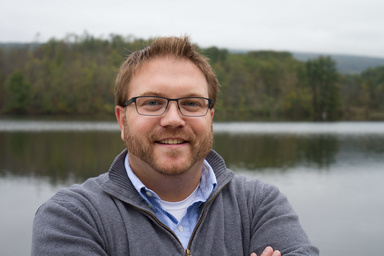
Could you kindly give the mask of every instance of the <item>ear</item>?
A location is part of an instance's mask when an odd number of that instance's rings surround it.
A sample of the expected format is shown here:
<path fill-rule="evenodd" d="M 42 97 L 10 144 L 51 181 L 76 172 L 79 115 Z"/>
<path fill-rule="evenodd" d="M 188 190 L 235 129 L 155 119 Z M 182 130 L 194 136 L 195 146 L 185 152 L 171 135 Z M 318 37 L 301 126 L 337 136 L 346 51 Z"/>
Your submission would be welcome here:
<path fill-rule="evenodd" d="M 116 106 L 115 109 L 115 113 L 121 132 L 121 139 L 124 140 L 124 128 L 125 112 L 125 108 L 124 108 L 120 106 Z"/>
<path fill-rule="evenodd" d="M 211 110 L 211 119 L 213 119 L 215 110 L 214 109 L 213 107 Z"/>

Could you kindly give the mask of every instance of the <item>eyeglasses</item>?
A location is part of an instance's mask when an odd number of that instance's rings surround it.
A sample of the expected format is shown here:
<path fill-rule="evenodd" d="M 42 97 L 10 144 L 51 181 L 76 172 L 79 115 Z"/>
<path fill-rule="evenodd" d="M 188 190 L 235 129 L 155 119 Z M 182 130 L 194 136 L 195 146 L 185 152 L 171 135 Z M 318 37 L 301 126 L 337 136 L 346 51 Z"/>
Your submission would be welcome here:
<path fill-rule="evenodd" d="M 213 109 L 213 104 L 211 99 L 200 97 L 187 97 L 175 99 L 171 99 L 162 97 L 154 96 L 140 96 L 138 97 L 134 97 L 130 99 L 123 104 L 123 108 L 131 104 L 131 103 L 135 103 L 137 113 L 141 115 L 148 116 L 159 116 L 163 115 L 166 111 L 168 107 L 170 101 L 175 101 L 181 114 L 184 116 L 193 117 L 199 117 L 207 115 L 208 109 Z"/>

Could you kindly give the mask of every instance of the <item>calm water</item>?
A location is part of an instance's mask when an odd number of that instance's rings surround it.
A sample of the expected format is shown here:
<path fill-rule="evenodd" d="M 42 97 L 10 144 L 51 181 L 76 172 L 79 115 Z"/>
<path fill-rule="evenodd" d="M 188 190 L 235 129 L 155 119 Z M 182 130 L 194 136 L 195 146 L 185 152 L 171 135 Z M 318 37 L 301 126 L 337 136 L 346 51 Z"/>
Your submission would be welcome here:
<path fill-rule="evenodd" d="M 302 223 L 313 243 L 319 247 L 323 256 L 347 255 L 352 256 L 382 254 L 381 244 L 384 239 L 384 128 L 384 122 L 368 123 L 345 123 L 218 123 L 214 125 L 215 137 L 215 148 L 224 158 L 230 168 L 242 175 L 260 178 L 276 185 L 287 195 L 300 217 Z M 124 147 L 120 139 L 117 123 L 113 122 L 80 122 L 18 121 L 0 120 L 0 256 L 29 255 L 33 217 L 38 206 L 50 197 L 60 188 L 107 171 L 114 158 Z"/>

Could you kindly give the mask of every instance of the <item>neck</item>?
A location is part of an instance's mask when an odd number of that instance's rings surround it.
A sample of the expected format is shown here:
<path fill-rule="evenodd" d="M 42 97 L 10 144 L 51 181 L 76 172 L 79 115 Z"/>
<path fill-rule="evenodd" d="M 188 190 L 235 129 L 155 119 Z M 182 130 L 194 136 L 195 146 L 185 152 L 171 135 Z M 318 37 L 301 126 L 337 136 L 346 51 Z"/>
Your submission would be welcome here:
<path fill-rule="evenodd" d="M 129 158 L 129 162 L 132 170 L 135 174 L 146 187 L 154 191 L 162 200 L 170 202 L 176 202 L 181 201 L 187 198 L 196 188 L 199 184 L 201 177 L 203 163 L 204 159 L 198 162 L 188 170 L 180 174 L 174 175 L 169 175 L 163 174 L 155 170 L 147 164 L 139 159 L 135 155 L 130 154 Z"/>

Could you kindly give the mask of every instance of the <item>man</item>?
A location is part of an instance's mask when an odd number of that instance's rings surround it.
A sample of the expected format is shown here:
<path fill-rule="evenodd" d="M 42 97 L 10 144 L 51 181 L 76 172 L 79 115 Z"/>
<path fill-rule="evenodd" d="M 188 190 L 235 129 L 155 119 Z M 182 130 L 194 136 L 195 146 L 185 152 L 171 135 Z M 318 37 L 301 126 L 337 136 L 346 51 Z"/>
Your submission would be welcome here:
<path fill-rule="evenodd" d="M 127 149 L 117 156 L 108 173 L 89 179 L 82 184 L 61 190 L 39 209 L 34 220 L 32 255 L 190 255 L 244 255 L 249 256 L 318 255 L 318 250 L 313 247 L 298 222 L 298 218 L 285 198 L 275 187 L 257 180 L 249 180 L 234 175 L 226 166 L 222 158 L 212 150 L 213 138 L 212 125 L 219 84 L 207 59 L 197 52 L 187 38 L 158 38 L 148 48 L 132 53 L 122 65 L 116 80 L 116 115 L 121 131 L 121 137 Z"/>

